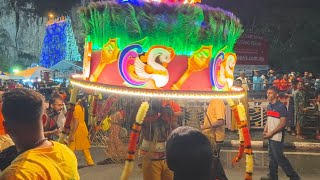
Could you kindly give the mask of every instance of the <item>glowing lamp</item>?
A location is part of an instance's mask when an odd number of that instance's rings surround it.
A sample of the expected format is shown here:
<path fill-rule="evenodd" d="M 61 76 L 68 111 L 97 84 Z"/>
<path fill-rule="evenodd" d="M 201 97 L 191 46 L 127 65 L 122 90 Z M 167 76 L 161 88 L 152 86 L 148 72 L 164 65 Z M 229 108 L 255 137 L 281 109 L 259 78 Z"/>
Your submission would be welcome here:
<path fill-rule="evenodd" d="M 11 71 L 14 73 L 17 73 L 21 71 L 17 68 L 15 68 Z"/>
<path fill-rule="evenodd" d="M 54 14 L 50 12 L 49 15 L 48 13 L 49 18 L 54 18 Z"/>

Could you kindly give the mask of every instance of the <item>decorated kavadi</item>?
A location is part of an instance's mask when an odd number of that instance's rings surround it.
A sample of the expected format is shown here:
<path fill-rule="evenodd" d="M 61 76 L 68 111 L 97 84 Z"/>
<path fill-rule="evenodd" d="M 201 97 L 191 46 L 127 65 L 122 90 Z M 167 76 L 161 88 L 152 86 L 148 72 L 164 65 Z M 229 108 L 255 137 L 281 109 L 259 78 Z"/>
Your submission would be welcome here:
<path fill-rule="evenodd" d="M 238 155 L 233 162 L 238 162 L 241 158 L 244 151 L 246 155 L 246 172 L 245 179 L 252 179 L 253 163 L 250 136 L 247 125 L 247 117 L 242 104 L 235 105 L 232 99 L 244 97 L 245 92 L 232 90 L 234 76 L 233 74 L 237 59 L 233 49 L 237 40 L 243 32 L 239 19 L 232 13 L 219 8 L 213 8 L 205 5 L 197 4 L 200 0 L 150 0 L 146 1 L 130 0 L 120 0 L 118 1 L 111 1 L 92 3 L 87 7 L 80 9 L 80 14 L 86 36 L 83 61 L 83 73 L 80 77 L 71 79 L 72 84 L 77 87 L 118 94 L 149 97 L 155 96 L 160 97 L 198 99 L 222 98 L 227 99 L 237 120 L 241 144 Z M 127 179 L 130 169 L 127 163 L 122 179 Z M 133 161 L 133 154 L 127 161 Z M 130 152 L 134 152 L 134 148 L 130 146 Z M 132 144 L 137 140 L 132 138 Z"/>
<path fill-rule="evenodd" d="M 243 31 L 239 19 L 231 13 L 218 8 L 214 8 L 187 1 L 182 3 L 170 1 L 164 3 L 135 1 L 112 1 L 92 3 L 87 7 L 80 9 L 80 14 L 86 35 L 83 61 L 84 65 L 83 76 L 84 81 L 73 79 L 73 83 L 87 88 L 98 89 L 113 93 L 122 91 L 123 94 L 137 95 L 138 94 L 150 96 L 154 95 L 191 98 L 223 98 L 228 97 L 237 98 L 244 96 L 242 92 L 224 93 L 231 88 L 233 81 L 233 72 L 237 59 L 233 49 L 236 41 Z"/>

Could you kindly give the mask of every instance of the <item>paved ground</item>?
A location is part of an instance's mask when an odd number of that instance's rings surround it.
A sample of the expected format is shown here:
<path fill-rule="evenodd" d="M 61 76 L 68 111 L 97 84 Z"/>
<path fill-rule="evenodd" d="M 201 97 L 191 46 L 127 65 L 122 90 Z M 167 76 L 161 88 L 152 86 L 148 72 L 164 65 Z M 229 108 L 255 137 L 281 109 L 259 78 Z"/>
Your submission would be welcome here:
<path fill-rule="evenodd" d="M 315 139 L 310 137 L 309 139 L 303 140 L 298 139 L 290 134 L 286 134 L 285 139 L 287 156 L 296 170 L 301 176 L 303 180 L 318 180 L 320 176 L 319 166 L 320 162 L 320 140 Z M 245 166 L 243 160 L 233 168 L 230 162 L 237 152 L 236 148 L 232 148 L 231 146 L 237 146 L 238 138 L 238 132 L 226 131 L 225 146 L 223 149 L 221 159 L 227 175 L 230 180 L 239 180 L 243 178 Z M 113 164 L 109 165 L 98 165 L 91 167 L 87 167 L 78 169 L 82 180 L 119 180 L 122 172 L 123 164 Z M 262 130 L 255 129 L 250 131 L 252 140 L 256 144 L 261 144 L 261 146 L 253 146 L 255 156 L 254 177 L 253 179 L 260 179 L 261 176 L 266 174 L 268 170 L 268 159 L 266 150 L 267 141 L 263 139 Z M 94 161 L 99 162 L 105 158 L 104 148 L 93 147 L 91 150 Z M 141 170 L 136 166 L 132 175 L 132 180 L 138 180 L 142 179 Z M 79 165 L 84 165 L 85 163 L 82 153 L 76 152 L 79 160 Z M 287 179 L 282 170 L 279 170 L 280 178 L 278 179 Z M 310 148 L 312 144 L 314 148 Z M 294 146 L 298 144 L 295 148 Z"/>
<path fill-rule="evenodd" d="M 303 180 L 315 180 L 319 179 L 320 173 L 319 168 L 320 156 L 320 152 L 307 152 L 287 151 L 286 155 Z M 114 164 L 112 165 L 99 165 L 78 169 L 82 180 L 119 180 L 122 172 L 123 164 Z M 227 175 L 230 180 L 239 180 L 243 179 L 244 175 L 244 168 L 245 170 L 244 160 L 240 161 L 235 167 L 232 167 L 231 162 L 232 158 L 236 155 L 237 150 L 228 148 L 227 150 L 226 148 L 222 151 L 221 158 L 222 162 Z M 258 150 L 254 149 L 255 155 L 255 159 L 254 174 L 253 179 L 256 180 L 260 179 L 261 176 L 266 174 L 268 170 L 268 161 L 267 152 L 262 149 Z M 99 148 L 92 148 L 93 159 L 97 162 L 104 159 L 104 154 L 103 149 Z M 136 166 L 132 175 L 131 180 L 142 180 L 141 170 Z M 287 179 L 284 173 L 280 167 L 279 172 L 279 179 Z M 77 153 L 79 160 L 79 164 L 84 164 L 84 160 L 82 154 Z"/>
<path fill-rule="evenodd" d="M 285 139 L 285 148 L 288 149 L 313 150 L 311 151 L 320 150 L 320 140 L 316 139 L 311 135 L 308 136 L 307 139 L 303 140 L 299 139 L 292 135 L 286 132 Z M 262 133 L 263 129 L 254 129 L 250 131 L 252 143 L 252 146 L 257 148 L 262 148 L 262 147 L 266 148 L 268 144 L 267 142 L 269 142 L 267 140 L 263 139 Z M 223 146 L 226 147 L 239 147 L 238 134 L 237 132 L 233 132 L 227 131 L 226 134 L 225 140 Z"/>
<path fill-rule="evenodd" d="M 297 136 L 292 136 L 291 134 L 287 133 L 286 132 L 285 138 L 285 142 L 303 142 L 316 143 L 320 143 L 320 140 L 316 139 L 313 137 L 309 135 L 307 138 L 308 139 L 302 140 L 295 137 Z M 250 132 L 251 136 L 251 140 L 254 141 L 263 141 L 263 130 L 261 129 L 251 129 Z M 226 130 L 226 135 L 225 140 L 239 140 L 237 131 L 233 131 L 233 132 Z"/>

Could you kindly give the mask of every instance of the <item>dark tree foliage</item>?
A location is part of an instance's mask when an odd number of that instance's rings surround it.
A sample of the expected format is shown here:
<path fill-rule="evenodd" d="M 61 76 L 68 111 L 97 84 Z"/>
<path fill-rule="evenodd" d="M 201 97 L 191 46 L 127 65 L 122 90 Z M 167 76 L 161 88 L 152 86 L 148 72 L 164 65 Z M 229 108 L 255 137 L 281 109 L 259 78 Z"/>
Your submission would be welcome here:
<path fill-rule="evenodd" d="M 320 1 L 314 0 L 243 0 L 239 1 L 233 0 L 202 0 L 202 2 L 211 6 L 217 7 L 217 6 L 232 12 L 239 18 L 241 23 L 244 25 L 245 33 L 253 33 L 263 37 L 269 42 L 269 65 L 276 67 L 286 68 L 286 69 L 302 71 L 303 70 L 312 70 L 319 73 L 320 59 L 320 34 L 318 33 L 320 28 L 320 13 L 319 9 L 320 5 Z"/>
<path fill-rule="evenodd" d="M 32 3 L 35 8 L 35 13 L 41 16 L 47 15 L 47 13 L 52 11 L 56 13 L 58 15 L 63 15 L 65 14 L 74 6 L 81 3 L 81 0 L 10 0 L 10 3 L 12 7 L 20 9 L 23 9 L 26 5 Z"/>

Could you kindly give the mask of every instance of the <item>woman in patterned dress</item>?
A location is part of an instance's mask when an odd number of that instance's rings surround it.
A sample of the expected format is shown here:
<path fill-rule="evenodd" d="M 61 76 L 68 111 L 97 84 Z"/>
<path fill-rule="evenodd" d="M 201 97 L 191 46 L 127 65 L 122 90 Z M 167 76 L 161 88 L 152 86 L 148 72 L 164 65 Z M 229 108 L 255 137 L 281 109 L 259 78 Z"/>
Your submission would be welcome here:
<path fill-rule="evenodd" d="M 295 131 L 296 123 L 295 112 L 294 100 L 294 96 L 297 86 L 297 82 L 296 80 L 292 80 L 291 83 L 291 88 L 289 89 L 288 90 L 285 95 L 287 96 L 289 100 L 288 103 L 288 112 L 287 125 L 288 129 L 287 129 L 289 133 L 294 136 L 296 135 Z"/>
<path fill-rule="evenodd" d="M 304 85 L 302 81 L 299 81 L 297 85 L 297 90 L 294 95 L 294 96 L 295 114 L 297 122 L 296 126 L 297 138 L 300 139 L 305 139 L 305 138 L 302 134 L 303 125 L 305 116 L 305 112 L 307 111 L 306 98 L 306 93 L 304 90 Z"/>

